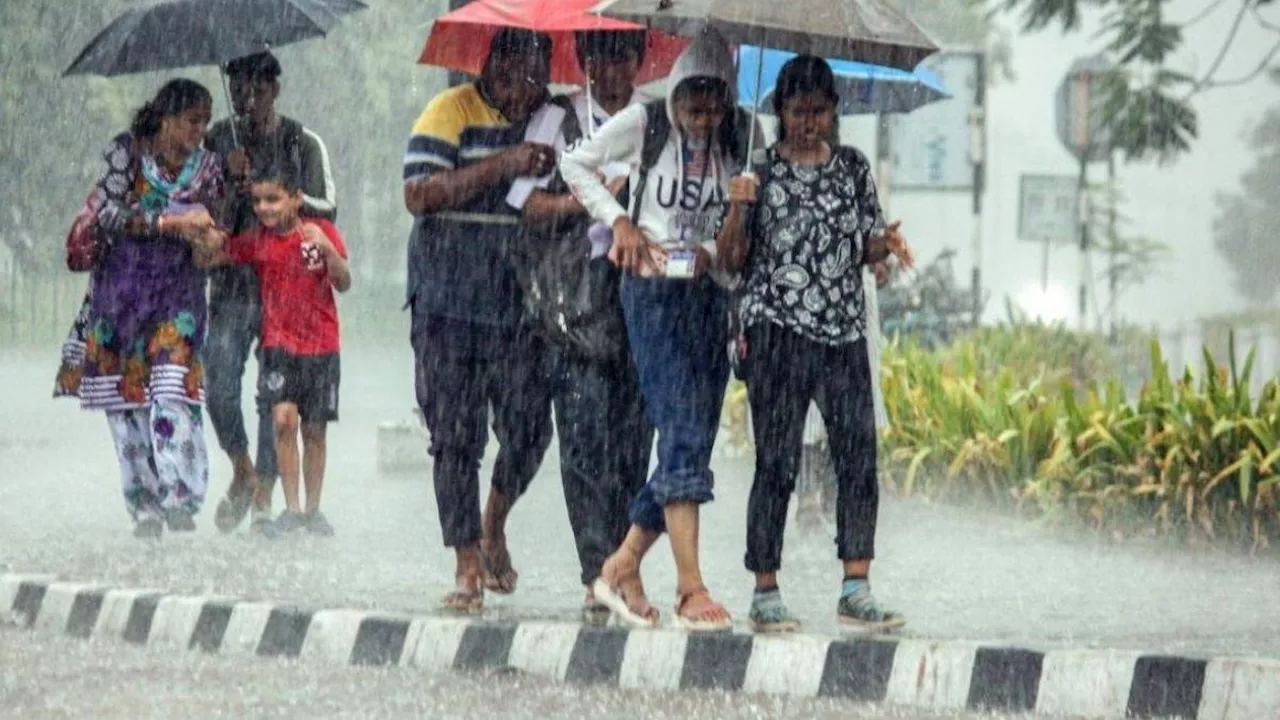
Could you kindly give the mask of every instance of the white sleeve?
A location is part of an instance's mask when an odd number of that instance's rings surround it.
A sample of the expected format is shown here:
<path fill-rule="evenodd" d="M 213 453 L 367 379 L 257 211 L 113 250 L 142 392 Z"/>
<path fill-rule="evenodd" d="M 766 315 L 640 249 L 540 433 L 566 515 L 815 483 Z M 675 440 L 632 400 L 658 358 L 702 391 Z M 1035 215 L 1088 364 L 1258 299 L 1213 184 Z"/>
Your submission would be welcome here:
<path fill-rule="evenodd" d="M 627 211 L 610 192 L 597 174 L 611 163 L 624 162 L 634 169 L 639 163 L 645 130 L 645 106 L 631 105 L 599 127 L 591 139 L 584 139 L 561 156 L 559 168 L 562 176 L 572 193 L 595 220 L 611 227 L 618 218 L 627 216 Z"/>

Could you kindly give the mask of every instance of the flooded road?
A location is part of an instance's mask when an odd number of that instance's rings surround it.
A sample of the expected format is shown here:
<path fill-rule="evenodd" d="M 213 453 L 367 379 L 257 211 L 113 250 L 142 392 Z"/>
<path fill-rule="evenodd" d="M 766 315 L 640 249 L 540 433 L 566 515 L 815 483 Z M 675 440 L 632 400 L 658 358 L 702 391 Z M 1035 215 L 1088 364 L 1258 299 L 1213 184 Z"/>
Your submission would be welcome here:
<path fill-rule="evenodd" d="M 56 349 L 40 354 L 0 351 L 0 372 L 8 397 L 0 425 L 0 572 L 53 573 L 66 579 L 313 606 L 433 612 L 452 580 L 452 555 L 442 549 L 429 477 L 381 478 L 376 471 L 376 429 L 381 421 L 409 419 L 413 401 L 410 355 L 406 346 L 344 352 L 343 420 L 331 428 L 324 507 L 338 534 L 325 542 L 303 537 L 274 543 L 250 537 L 244 529 L 225 537 L 212 528 L 212 508 L 231 476 L 226 458 L 214 453 L 211 502 L 197 519 L 198 532 L 151 545 L 134 541 L 120 496 L 114 455 L 103 416 L 79 411 L 73 402 L 49 400 Z M 969 510 L 884 498 L 873 581 L 883 603 L 908 615 L 907 636 L 982 641 L 1044 648 L 1107 647 L 1199 655 L 1228 654 L 1280 657 L 1280 631 L 1259 608 L 1259 600 L 1280 595 L 1280 566 L 1272 559 L 1216 552 L 1148 549 L 1048 534 L 1024 522 Z M 540 474 L 511 517 L 508 539 L 521 582 L 515 596 L 488 596 L 488 617 L 577 620 L 582 591 L 553 448 Z M 703 562 L 707 583 L 741 623 L 745 621 L 753 582 L 743 568 L 746 501 L 752 469 L 749 459 L 721 459 L 715 463 L 717 500 L 704 511 Z M 835 608 L 840 579 L 831 528 L 809 533 L 793 525 L 788 531 L 782 578 L 783 593 L 810 633 L 836 633 Z M 653 553 L 645 568 L 651 595 L 668 617 L 674 600 L 674 568 L 666 551 Z M 245 386 L 254 381 L 252 362 Z"/>

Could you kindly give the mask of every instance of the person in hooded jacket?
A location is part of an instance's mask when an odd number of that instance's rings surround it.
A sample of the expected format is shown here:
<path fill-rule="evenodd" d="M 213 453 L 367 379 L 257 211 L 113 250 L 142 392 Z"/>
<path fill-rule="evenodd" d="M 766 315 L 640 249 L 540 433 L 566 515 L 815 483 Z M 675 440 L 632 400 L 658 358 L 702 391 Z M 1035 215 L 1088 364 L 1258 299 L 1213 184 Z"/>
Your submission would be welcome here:
<path fill-rule="evenodd" d="M 733 627 L 729 613 L 713 599 L 703 583 L 698 552 L 699 506 L 713 499 L 710 463 L 730 368 L 727 352 L 727 291 L 730 278 L 716 258 L 727 251 L 715 237 L 730 179 L 742 171 L 746 161 L 736 150 L 736 73 L 730 48 L 714 30 L 708 29 L 678 58 L 668 82 L 669 92 L 661 119 L 670 122 L 667 133 L 653 133 L 650 108 L 630 105 L 601 126 L 593 137 L 561 157 L 560 172 L 590 216 L 613 229 L 608 258 L 624 270 L 621 301 L 647 413 L 658 431 L 658 466 L 630 506 L 630 528 L 621 546 L 606 562 L 593 588 L 596 598 L 610 607 L 624 622 L 636 626 L 655 626 L 660 613 L 647 601 L 639 573 L 640 562 L 661 533 L 668 532 L 677 570 L 676 623 L 689 630 L 724 630 Z M 630 166 L 630 209 L 623 207 L 602 180 L 603 171 L 618 162 Z M 644 167 L 645 143 L 663 142 L 653 167 Z"/>

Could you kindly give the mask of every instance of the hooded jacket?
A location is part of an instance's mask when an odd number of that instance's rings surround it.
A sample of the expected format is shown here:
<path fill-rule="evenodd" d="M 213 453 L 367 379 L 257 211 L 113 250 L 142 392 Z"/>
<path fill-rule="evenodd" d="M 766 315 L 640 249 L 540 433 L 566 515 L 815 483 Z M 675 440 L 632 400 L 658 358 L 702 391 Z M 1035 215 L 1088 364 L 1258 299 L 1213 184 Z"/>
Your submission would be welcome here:
<path fill-rule="evenodd" d="M 643 198 L 630 197 L 630 205 L 641 202 L 638 227 L 647 239 L 668 251 L 691 246 L 684 243 L 698 242 L 715 261 L 714 231 L 723 212 L 730 178 L 744 169 L 712 138 L 710 160 L 704 172 L 685 172 L 684 134 L 676 117 L 673 95 L 680 83 L 691 78 L 708 77 L 724 80 L 731 94 L 730 113 L 736 106 L 736 73 L 732 51 L 715 29 L 706 29 L 678 58 L 669 77 L 666 105 L 672 128 L 663 151 L 646 180 Z M 632 104 L 604 123 L 593 135 L 562 155 L 559 169 L 568 186 L 592 217 L 610 228 L 618 218 L 629 216 L 631 208 L 622 206 L 596 174 L 610 164 L 623 163 L 631 167 L 630 188 L 637 188 L 646 123 L 646 109 Z M 721 284 L 728 284 L 728 277 L 716 270 L 714 261 L 712 275 Z M 762 147 L 762 133 L 756 124 L 757 147 Z"/>

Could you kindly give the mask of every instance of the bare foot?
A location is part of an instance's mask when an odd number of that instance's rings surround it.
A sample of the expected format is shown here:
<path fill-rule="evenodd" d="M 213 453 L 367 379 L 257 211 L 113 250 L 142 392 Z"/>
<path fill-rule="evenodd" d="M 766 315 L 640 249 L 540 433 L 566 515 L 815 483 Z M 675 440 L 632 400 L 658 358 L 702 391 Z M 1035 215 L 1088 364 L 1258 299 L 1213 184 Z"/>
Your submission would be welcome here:
<path fill-rule="evenodd" d="M 512 594 L 516 589 L 518 581 L 518 572 L 513 568 L 511 558 L 504 539 L 486 539 L 481 542 L 481 558 L 483 566 L 484 589 L 501 594 Z"/>
<path fill-rule="evenodd" d="M 448 611 L 466 614 L 472 614 L 479 613 L 483 608 L 483 596 L 484 592 L 481 586 L 481 576 L 475 556 L 475 550 L 458 552 L 458 565 L 455 576 L 455 589 L 444 597 L 442 603 L 444 609 Z"/>
<path fill-rule="evenodd" d="M 442 601 L 443 610 L 461 614 L 479 614 L 483 609 L 483 591 L 477 587 L 468 588 L 460 586 L 444 597 Z"/>

